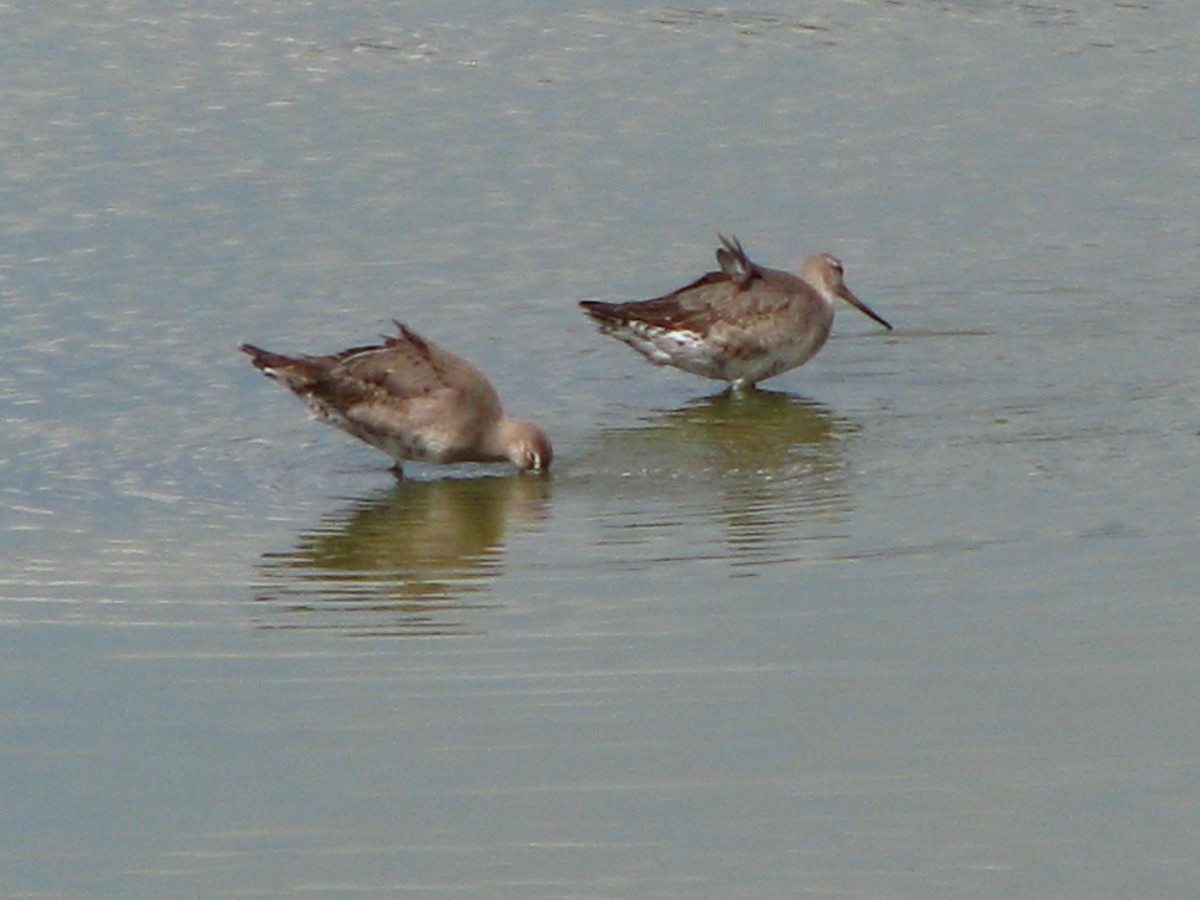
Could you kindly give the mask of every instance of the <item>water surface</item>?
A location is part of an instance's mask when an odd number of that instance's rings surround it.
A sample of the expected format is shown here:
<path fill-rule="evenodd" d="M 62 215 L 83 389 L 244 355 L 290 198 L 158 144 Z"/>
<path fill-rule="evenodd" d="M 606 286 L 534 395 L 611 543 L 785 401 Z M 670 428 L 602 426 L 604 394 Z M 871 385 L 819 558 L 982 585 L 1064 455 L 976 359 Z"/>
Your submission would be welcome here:
<path fill-rule="evenodd" d="M 768 897 L 1189 896 L 1198 890 L 1197 511 L 1200 171 L 1195 105 L 1200 14 L 1188 4 L 824 1 L 789 8 L 502 3 L 302 5 L 266 1 L 192 8 L 133 1 L 5 10 L 0 263 L 3 549 L 0 601 L 4 893 L 5 897 L 186 896 Z M 369 340 L 397 317 L 481 364 L 513 412 L 542 422 L 556 443 L 556 469 L 547 480 L 492 467 L 414 468 L 398 485 L 378 453 L 318 424 L 235 351 L 242 339 L 282 350 L 327 351 Z M 838 253 L 854 290 L 898 327 L 889 334 L 845 307 L 818 358 L 741 399 L 686 374 L 655 369 L 589 326 L 574 301 L 657 296 L 711 267 L 716 232 L 736 233 L 757 261 L 788 267 L 816 248 Z"/>

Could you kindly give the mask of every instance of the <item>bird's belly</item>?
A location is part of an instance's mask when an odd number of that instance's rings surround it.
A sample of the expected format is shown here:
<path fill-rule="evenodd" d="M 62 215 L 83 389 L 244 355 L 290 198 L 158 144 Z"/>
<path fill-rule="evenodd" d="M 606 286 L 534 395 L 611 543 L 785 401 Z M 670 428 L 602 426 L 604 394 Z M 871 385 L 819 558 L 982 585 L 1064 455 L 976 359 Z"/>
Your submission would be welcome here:
<path fill-rule="evenodd" d="M 337 407 L 318 398 L 310 396 L 307 404 L 315 417 L 384 452 L 399 462 L 414 461 L 443 462 L 446 455 L 446 448 L 437 446 L 419 431 L 400 428 L 375 427 L 347 414 Z"/>
<path fill-rule="evenodd" d="M 619 330 L 613 329 L 611 333 L 632 347 L 654 364 L 672 366 L 703 377 L 741 383 L 752 383 L 799 366 L 808 361 L 824 345 L 829 330 L 816 330 L 802 335 L 766 336 L 744 332 L 722 334 L 704 333 L 683 329 L 670 329 L 634 322 Z"/>
<path fill-rule="evenodd" d="M 732 354 L 721 359 L 721 374 L 716 377 L 732 382 L 752 383 L 772 377 L 802 365 L 814 356 L 824 342 L 806 340 L 769 348 L 760 348 L 754 352 L 743 355 Z"/>

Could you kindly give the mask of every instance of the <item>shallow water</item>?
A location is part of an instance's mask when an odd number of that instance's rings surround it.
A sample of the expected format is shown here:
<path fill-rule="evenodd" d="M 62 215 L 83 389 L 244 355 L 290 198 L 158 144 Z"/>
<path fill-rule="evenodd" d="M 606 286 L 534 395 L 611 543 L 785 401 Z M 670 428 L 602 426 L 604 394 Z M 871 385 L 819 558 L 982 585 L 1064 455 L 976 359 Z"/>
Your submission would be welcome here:
<path fill-rule="evenodd" d="M 182 896 L 774 897 L 1189 896 L 1200 886 L 1196 589 L 1200 199 L 1200 132 L 1194 119 L 1200 13 L 1187 5 L 818 2 L 797 13 L 777 8 L 505 3 L 304 5 L 263 2 L 174 9 L 136 2 L 30 6 L 5 12 L 0 269 L 3 549 L 0 596 L 4 897 Z M 300 405 L 245 364 L 237 343 L 322 352 L 370 339 L 396 316 L 482 365 L 513 412 L 542 422 L 556 443 L 551 477 L 516 476 L 501 467 L 412 468 L 398 485 L 381 455 L 307 419 Z M 852 289 L 898 327 L 888 334 L 846 306 L 818 358 L 740 399 L 686 374 L 655 369 L 587 324 L 575 300 L 653 297 L 711 268 L 716 232 L 736 233 L 756 260 L 783 267 L 818 248 L 840 255 Z"/>

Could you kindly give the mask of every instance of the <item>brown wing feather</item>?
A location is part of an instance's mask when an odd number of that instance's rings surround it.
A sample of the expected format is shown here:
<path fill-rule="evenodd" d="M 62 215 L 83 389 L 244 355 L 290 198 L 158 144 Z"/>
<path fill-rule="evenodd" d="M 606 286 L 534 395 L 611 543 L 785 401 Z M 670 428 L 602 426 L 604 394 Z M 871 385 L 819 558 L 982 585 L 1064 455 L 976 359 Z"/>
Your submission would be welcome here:
<path fill-rule="evenodd" d="M 715 292 L 722 292 L 722 286 L 733 286 L 730 277 L 722 272 L 708 272 L 693 282 L 667 294 L 646 300 L 615 303 L 587 300 L 580 303 L 587 314 L 601 325 L 622 325 L 632 321 L 642 322 L 652 326 L 671 329 L 690 328 L 709 313 L 712 304 L 710 298 Z"/>
<path fill-rule="evenodd" d="M 723 272 L 741 289 L 747 289 L 753 280 L 761 274 L 757 265 L 751 261 L 737 237 L 727 238 L 721 234 L 717 235 L 723 246 L 717 249 L 716 258 Z"/>
<path fill-rule="evenodd" d="M 339 364 L 334 374 L 375 386 L 397 400 L 426 396 L 436 392 L 449 390 L 466 392 L 482 398 L 495 398 L 495 392 L 480 371 L 464 359 L 444 350 L 397 321 L 398 335 L 385 338 L 383 345 L 359 348 L 338 355 Z"/>
<path fill-rule="evenodd" d="M 617 326 L 635 322 L 663 330 L 705 333 L 723 326 L 738 330 L 753 329 L 755 322 L 778 314 L 796 291 L 812 290 L 791 274 L 754 266 L 751 280 L 740 283 L 726 272 L 709 272 L 693 282 L 666 295 L 646 300 L 612 304 L 586 300 L 581 304 L 589 315 L 602 325 Z"/>

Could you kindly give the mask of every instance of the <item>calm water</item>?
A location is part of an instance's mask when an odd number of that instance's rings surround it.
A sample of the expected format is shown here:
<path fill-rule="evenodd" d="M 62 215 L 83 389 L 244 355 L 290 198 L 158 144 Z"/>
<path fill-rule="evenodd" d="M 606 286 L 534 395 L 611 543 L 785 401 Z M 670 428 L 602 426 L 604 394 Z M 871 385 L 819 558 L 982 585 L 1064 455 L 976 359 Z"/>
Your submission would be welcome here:
<path fill-rule="evenodd" d="M 1200 7 L 1189 3 L 842 2 L 713 7 L 536 3 L 30 3 L 1 10 L 0 369 L 3 570 L 0 579 L 0 895 L 14 898 L 215 896 L 692 897 L 1187 897 L 1200 892 L 1200 408 L 1200 124 Z M 330 350 L 372 338 L 395 316 L 482 364 L 514 412 L 543 422 L 556 442 L 556 472 L 539 480 L 494 467 L 420 468 L 396 485 L 381 455 L 321 426 L 235 352 L 242 339 L 285 350 Z M 899 327 L 888 334 L 846 307 L 818 360 L 739 400 L 685 374 L 656 370 L 587 325 L 575 300 L 654 296 L 710 268 L 717 230 L 736 233 L 762 263 L 787 267 L 815 248 L 838 252 L 855 291 Z"/>

